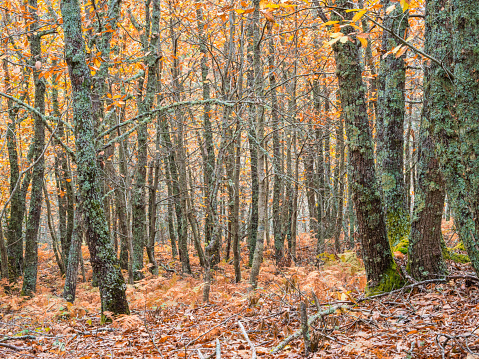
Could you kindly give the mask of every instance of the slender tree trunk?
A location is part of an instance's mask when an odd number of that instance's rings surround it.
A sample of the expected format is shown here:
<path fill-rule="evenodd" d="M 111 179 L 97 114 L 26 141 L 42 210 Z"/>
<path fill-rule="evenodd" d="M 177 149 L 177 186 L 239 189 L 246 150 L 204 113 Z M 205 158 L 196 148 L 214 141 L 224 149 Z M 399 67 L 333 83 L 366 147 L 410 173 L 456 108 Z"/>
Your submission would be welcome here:
<path fill-rule="evenodd" d="M 393 54 L 388 54 L 382 61 L 380 77 L 384 80 L 384 90 L 379 93 L 380 98 L 378 102 L 383 129 L 378 160 L 381 165 L 381 180 L 386 212 L 386 217 L 388 236 L 391 246 L 395 246 L 403 239 L 408 237 L 410 229 L 409 218 L 406 201 L 407 196 L 403 173 L 404 165 L 404 131 L 405 109 L 405 87 L 406 75 L 405 54 L 398 57 Z M 385 17 L 384 26 L 392 31 L 398 36 L 405 39 L 407 35 L 408 23 L 408 12 L 403 13 L 400 4 L 395 3 L 395 9 Z M 389 51 L 399 45 L 398 40 L 384 29 L 383 39 L 385 50 Z M 391 0 L 383 0 L 385 9 L 394 4 Z"/>
<path fill-rule="evenodd" d="M 71 172 L 68 163 L 67 155 L 58 140 L 54 139 L 55 149 L 55 174 L 57 190 L 59 233 L 62 257 L 63 263 L 67 263 L 73 231 L 74 203 L 74 195 Z M 58 89 L 56 84 L 52 82 L 52 99 L 53 115 L 57 118 L 61 118 L 58 96 Z M 64 139 L 65 137 L 63 124 L 60 120 L 57 125 L 57 129 L 58 137 Z"/>
<path fill-rule="evenodd" d="M 173 194 L 175 202 L 175 207 L 177 223 L 178 249 L 183 273 L 191 274 L 191 269 L 187 244 L 187 204 L 186 195 L 187 183 L 183 127 L 184 127 L 184 115 L 182 109 L 178 108 L 176 111 L 177 134 L 176 153 L 170 152 L 169 163 L 171 176 L 173 187 Z M 178 52 L 178 43 L 180 36 L 175 34 L 175 26 L 172 18 L 169 25 L 171 38 L 173 49 L 173 65 L 172 69 L 173 97 L 176 101 L 180 101 L 182 88 L 180 81 L 180 70 Z M 168 136 L 164 138 L 167 148 L 173 149 L 169 133 Z M 170 13 L 174 12 L 170 7 Z"/>
<path fill-rule="evenodd" d="M 342 230 L 343 224 L 344 191 L 345 177 L 344 175 L 345 171 L 345 156 L 344 133 L 343 119 L 340 117 L 336 132 L 336 158 L 335 181 L 336 182 L 335 189 L 335 197 L 336 215 L 335 222 L 334 241 L 336 254 L 341 252 L 340 234 Z"/>
<path fill-rule="evenodd" d="M 249 124 L 248 135 L 250 158 L 251 193 L 251 208 L 248 229 L 249 266 L 252 266 L 258 235 L 258 213 L 259 193 L 258 170 L 258 147 L 256 133 L 256 106 L 252 103 L 248 103 L 248 118 Z M 247 85 L 250 97 L 254 96 L 255 83 L 254 60 L 254 54 L 255 46 L 253 25 L 249 25 L 248 33 L 247 60 L 248 64 L 247 81 Z"/>
<path fill-rule="evenodd" d="M 75 301 L 78 272 L 79 263 L 82 258 L 81 246 L 83 238 L 83 230 L 81 213 L 75 212 L 75 228 L 74 235 L 72 239 L 70 248 L 65 277 L 65 282 L 64 287 L 63 298 L 72 304 Z"/>
<path fill-rule="evenodd" d="M 6 239 L 9 273 L 9 279 L 10 283 L 15 282 L 21 273 L 23 262 L 23 236 L 22 231 L 25 208 L 25 199 L 31 176 L 31 170 L 26 174 L 23 181 L 20 177 L 19 161 L 18 156 L 17 143 L 16 119 L 19 108 L 14 109 L 14 105 L 12 100 L 8 99 L 7 103 L 9 110 L 9 122 L 7 125 L 6 135 L 10 169 L 10 196 L 12 197 L 10 203 L 10 217 L 7 221 L 7 226 L 5 235 Z M 5 76 L 4 80 L 7 93 L 12 89 L 7 59 L 3 59 L 2 63 Z M 22 102 L 26 97 L 28 92 L 25 88 L 25 94 L 21 97 Z M 31 149 L 27 160 L 31 161 Z M 28 83 L 28 79 L 25 79 L 26 83 Z"/>
<path fill-rule="evenodd" d="M 119 184 L 115 191 L 115 197 L 120 234 L 120 249 L 119 260 L 121 269 L 127 270 L 129 267 L 129 249 L 128 240 L 129 236 L 127 208 L 125 199 L 127 191 L 130 186 L 128 179 L 127 167 L 125 151 L 126 141 L 120 141 L 119 146 L 119 174 L 118 178 Z"/>
<path fill-rule="evenodd" d="M 257 106 L 255 110 L 257 124 L 255 138 L 256 145 L 259 149 L 258 154 L 257 173 L 258 171 L 258 227 L 257 236 L 250 278 L 250 284 L 256 289 L 261 264 L 263 260 L 264 232 L 266 215 L 265 210 L 265 170 L 264 137 L 264 110 L 262 106 Z M 260 27 L 259 14 L 260 0 L 253 0 L 254 11 L 253 14 L 253 41 L 254 45 L 253 66 L 255 79 L 254 84 L 255 92 L 255 96 L 259 101 L 263 96 L 262 82 L 262 69 L 260 55 L 261 51 L 260 42 Z"/>
<path fill-rule="evenodd" d="M 40 224 L 41 214 L 43 199 L 43 190 L 44 170 L 45 162 L 43 154 L 45 139 L 44 123 L 42 118 L 38 114 L 34 114 L 34 136 L 33 140 L 34 152 L 33 160 L 35 161 L 33 168 L 30 204 L 25 236 L 25 256 L 23 272 L 23 281 L 22 294 L 29 296 L 33 294 L 36 290 L 38 259 L 38 232 Z M 43 115 L 45 112 L 45 93 L 46 89 L 45 80 L 39 77 L 41 71 L 40 67 L 42 62 L 41 51 L 41 36 L 38 32 L 39 20 L 37 10 L 37 0 L 29 0 L 29 7 L 30 15 L 34 20 L 29 27 L 32 33 L 30 37 L 31 65 L 33 65 L 33 76 L 35 87 L 35 108 Z"/>
<path fill-rule="evenodd" d="M 43 184 L 43 190 L 45 198 L 45 202 L 47 210 L 47 220 L 50 233 L 52 241 L 52 248 L 54 252 L 56 262 L 60 270 L 60 273 L 62 276 L 65 275 L 66 269 L 65 271 L 65 266 L 67 262 L 66 260 L 63 260 L 63 254 L 60 248 L 53 224 L 53 219 L 49 197 L 47 187 L 45 181 Z"/>
<path fill-rule="evenodd" d="M 172 257 L 175 259 L 178 253 L 176 242 L 175 223 L 174 200 L 172 199 L 173 193 L 172 186 L 172 182 L 168 164 L 165 167 L 165 172 L 166 174 L 165 179 L 167 186 L 167 194 L 168 198 L 167 209 L 167 214 L 168 230 L 172 252 Z M 165 120 L 160 120 L 161 123 Z M 191 219 L 190 222 L 191 225 Z"/>
<path fill-rule="evenodd" d="M 273 145 L 273 156 L 272 165 L 274 177 L 273 192 L 272 214 L 273 220 L 273 230 L 276 264 L 280 263 L 284 255 L 284 240 L 282 232 L 281 203 L 282 186 L 281 159 L 281 151 L 279 135 L 279 111 L 276 87 L 275 54 L 274 34 L 272 33 L 273 26 L 269 23 L 269 32 L 270 36 L 269 43 L 269 81 L 271 96 L 271 113 Z"/>

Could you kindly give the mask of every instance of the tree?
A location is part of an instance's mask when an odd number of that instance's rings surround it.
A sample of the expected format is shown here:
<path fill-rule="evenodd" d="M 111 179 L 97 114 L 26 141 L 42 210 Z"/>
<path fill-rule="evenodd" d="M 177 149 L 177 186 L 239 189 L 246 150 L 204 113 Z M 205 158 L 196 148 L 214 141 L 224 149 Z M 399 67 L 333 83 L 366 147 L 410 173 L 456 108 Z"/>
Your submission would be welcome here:
<path fill-rule="evenodd" d="M 449 101 L 450 95 L 453 90 L 453 84 L 439 64 L 427 61 L 424 77 L 425 86 L 424 91 L 423 112 L 419 138 L 418 159 L 418 183 L 415 189 L 414 213 L 412 220 L 409 247 L 409 266 L 412 276 L 419 280 L 436 278 L 445 274 L 446 268 L 443 258 L 441 243 L 442 239 L 441 226 L 445 194 L 445 184 L 435 152 L 435 146 L 432 131 L 434 124 L 447 123 L 451 121 L 453 108 Z M 452 62 L 452 44 L 450 40 L 452 27 L 448 0 L 427 0 L 426 8 L 425 51 L 432 56 L 443 59 L 443 64 L 449 68 Z"/>
<path fill-rule="evenodd" d="M 477 214 L 479 207 L 478 197 L 479 189 L 479 168 L 478 164 L 479 156 L 479 124 L 477 120 L 479 113 L 479 99 L 477 95 L 479 91 L 479 54 L 476 50 L 479 39 L 479 15 L 476 2 L 471 0 L 452 0 L 450 3 L 452 7 L 452 28 L 453 72 L 447 70 L 447 63 L 436 68 L 436 82 L 442 84 L 439 93 L 440 97 L 437 101 L 442 100 L 435 109 L 440 114 L 448 108 L 453 108 L 453 116 L 437 117 L 446 121 L 433 121 L 433 132 L 437 142 L 436 148 L 446 181 L 447 192 L 452 201 L 458 233 L 466 248 L 474 270 L 479 274 L 479 258 L 478 235 L 479 221 Z M 453 81 L 453 87 L 449 87 L 449 81 Z M 453 99 L 454 103 L 449 102 L 447 98 Z M 444 43 L 437 46 L 443 47 Z"/>
<path fill-rule="evenodd" d="M 343 21 L 342 33 L 346 36 L 350 35 L 350 41 L 342 42 L 337 40 L 333 46 L 336 61 L 340 100 L 348 138 L 349 157 L 350 165 L 353 169 L 351 181 L 353 193 L 353 197 L 359 229 L 359 239 L 362 246 L 362 254 L 368 280 L 368 287 L 370 292 L 390 290 L 401 285 L 401 280 L 392 257 L 386 232 L 386 225 L 375 171 L 371 133 L 366 109 L 365 94 L 365 88 L 361 76 L 361 69 L 358 42 L 352 33 L 355 30 L 344 21 L 351 20 L 353 16 L 352 12 L 341 11 L 331 17 L 333 21 Z M 352 4 L 344 0 L 338 0 L 337 7 L 348 9 L 352 8 Z M 327 19 L 323 14 L 323 21 L 327 23 Z"/>
<path fill-rule="evenodd" d="M 129 314 L 129 309 L 125 293 L 126 287 L 111 245 L 107 225 L 100 195 L 99 171 L 94 144 L 94 135 L 91 93 L 91 75 L 86 60 L 85 45 L 82 34 L 80 5 L 77 0 L 64 0 L 61 5 L 65 46 L 65 58 L 67 63 L 72 86 L 73 110 L 73 118 L 75 129 L 76 159 L 78 175 L 79 196 L 80 200 L 79 207 L 84 219 L 87 241 L 91 257 L 92 266 L 98 277 L 99 281 L 101 300 L 102 319 L 105 320 L 104 312 L 108 311 L 117 314 Z"/>
<path fill-rule="evenodd" d="M 26 295 L 31 295 L 36 289 L 38 258 L 38 232 L 40 221 L 43 198 L 44 156 L 45 130 L 42 116 L 45 112 L 45 89 L 46 91 L 45 79 L 39 78 L 42 60 L 41 41 L 42 35 L 38 32 L 39 28 L 38 5 L 36 0 L 29 0 L 30 17 L 34 20 L 30 27 L 31 34 L 30 39 L 31 63 L 33 66 L 33 77 L 35 85 L 35 107 L 40 113 L 34 115 L 35 120 L 33 146 L 33 158 L 35 162 L 33 169 L 29 214 L 28 216 L 25 237 L 25 253 L 22 294 Z"/>
<path fill-rule="evenodd" d="M 394 54 L 388 52 L 400 45 L 397 37 L 405 39 L 407 35 L 408 23 L 408 11 L 403 12 L 402 7 L 397 3 L 388 0 L 382 2 L 385 13 L 382 50 L 386 53 L 382 56 L 379 75 L 377 128 L 379 133 L 378 158 L 383 193 L 389 242 L 393 246 L 397 245 L 403 238 L 408 236 L 410 227 L 406 199 L 405 185 L 403 172 L 404 168 L 403 152 L 404 148 L 405 89 L 406 77 L 405 53 Z"/>

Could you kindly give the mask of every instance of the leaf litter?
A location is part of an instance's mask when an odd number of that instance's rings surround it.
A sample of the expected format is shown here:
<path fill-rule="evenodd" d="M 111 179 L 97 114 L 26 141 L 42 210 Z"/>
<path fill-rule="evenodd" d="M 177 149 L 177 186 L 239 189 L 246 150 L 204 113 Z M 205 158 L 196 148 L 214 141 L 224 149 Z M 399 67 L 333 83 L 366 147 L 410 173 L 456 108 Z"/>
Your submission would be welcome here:
<path fill-rule="evenodd" d="M 167 246 L 157 246 L 158 257 L 165 266 L 175 272 L 160 269 L 160 276 L 152 276 L 145 270 L 146 278 L 128 287 L 127 292 L 132 315 L 113 318 L 110 324 L 100 325 L 100 301 L 98 289 L 92 287 L 87 249 L 83 247 L 87 282 L 78 284 L 76 303 L 70 304 L 61 298 L 63 283 L 50 252 L 45 247 L 40 250 L 41 265 L 37 295 L 30 299 L 21 298 L 17 286 L 8 293 L 0 285 L 0 358 L 215 358 L 218 344 L 223 358 L 252 358 L 253 349 L 258 358 L 305 358 L 302 336 L 289 342 L 274 355 L 270 351 L 301 328 L 299 307 L 301 300 L 307 304 L 309 317 L 336 304 L 339 308 L 328 315 L 321 316 L 311 325 L 309 333 L 317 351 L 307 357 L 314 358 L 479 358 L 479 285 L 470 265 L 448 261 L 449 280 L 413 286 L 368 300 L 364 298 L 366 279 L 361 260 L 351 251 L 340 255 L 324 254 L 320 261 L 312 256 L 315 246 L 314 241 L 307 234 L 298 237 L 298 262 L 290 267 L 279 268 L 275 265 L 272 249 L 266 250 L 257 291 L 251 292 L 247 280 L 249 272 L 246 262 L 242 262 L 242 282 L 234 283 L 234 271 L 232 265 L 222 262 L 215 268 L 209 304 L 202 303 L 202 278 L 198 258 L 192 257 L 195 276 L 180 275 L 180 264 L 172 259 Z M 453 233 L 447 239 L 453 241 Z"/>

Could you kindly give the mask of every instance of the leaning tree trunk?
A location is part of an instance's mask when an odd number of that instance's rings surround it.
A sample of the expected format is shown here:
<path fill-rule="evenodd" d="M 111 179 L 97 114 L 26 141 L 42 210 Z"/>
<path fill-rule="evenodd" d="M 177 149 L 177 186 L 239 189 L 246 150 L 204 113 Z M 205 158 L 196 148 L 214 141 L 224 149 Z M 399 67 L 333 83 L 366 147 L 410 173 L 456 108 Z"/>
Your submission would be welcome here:
<path fill-rule="evenodd" d="M 65 58 L 68 66 L 72 89 L 72 102 L 76 149 L 76 155 L 80 203 L 79 207 L 84 219 L 87 241 L 91 257 L 91 261 L 94 271 L 98 274 L 101 300 L 102 321 L 107 319 L 103 313 L 107 311 L 116 314 L 129 314 L 129 309 L 125 294 L 126 286 L 111 244 L 101 198 L 100 179 L 99 169 L 94 144 L 94 134 L 91 95 L 91 76 L 86 60 L 85 44 L 82 34 L 81 10 L 78 0 L 64 0 L 61 4 L 61 11 L 63 19 L 63 24 L 65 48 Z"/>
<path fill-rule="evenodd" d="M 341 31 L 352 40 L 344 43 L 336 42 L 333 46 L 336 63 L 340 97 L 342 110 L 345 122 L 352 173 L 351 181 L 359 229 L 359 235 L 368 282 L 368 291 L 371 293 L 379 291 L 387 291 L 397 287 L 401 284 L 401 279 L 396 270 L 387 238 L 386 227 L 378 184 L 376 178 L 373 153 L 372 137 L 366 110 L 365 87 L 362 78 L 362 70 L 360 61 L 358 40 L 351 33 L 355 30 L 350 26 L 344 26 Z M 330 20 L 342 21 L 341 15 L 349 21 L 352 17 L 352 13 L 341 10 Z M 336 3 L 339 8 L 352 8 L 351 4 L 344 0 L 340 0 Z M 323 21 L 328 19 L 323 15 Z"/>

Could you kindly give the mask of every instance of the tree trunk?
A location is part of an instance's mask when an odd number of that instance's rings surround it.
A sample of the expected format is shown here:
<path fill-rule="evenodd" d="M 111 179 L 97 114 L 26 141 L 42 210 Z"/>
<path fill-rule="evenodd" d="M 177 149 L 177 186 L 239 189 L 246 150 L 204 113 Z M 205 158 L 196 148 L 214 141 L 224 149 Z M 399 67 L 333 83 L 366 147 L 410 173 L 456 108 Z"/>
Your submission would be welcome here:
<path fill-rule="evenodd" d="M 442 72 L 438 65 L 430 63 L 426 68 L 424 76 L 424 95 L 423 112 L 418 151 L 418 181 L 415 190 L 414 213 L 412 222 L 408 256 L 411 275 L 418 280 L 432 279 L 445 275 L 447 269 L 443 258 L 441 244 L 442 239 L 441 226 L 445 195 L 445 185 L 438 161 L 435 155 L 433 139 L 431 133 L 433 122 L 446 123 L 451 120 L 451 114 L 444 106 L 444 100 L 448 99 L 452 83 L 439 76 Z M 445 65 L 451 66 L 451 20 L 449 14 L 448 0 L 428 0 L 426 7 L 425 51 L 432 56 L 443 59 Z"/>
<path fill-rule="evenodd" d="M 477 119 L 479 115 L 479 99 L 477 95 L 479 91 L 479 54 L 476 50 L 479 40 L 477 2 L 470 0 L 452 0 L 452 48 L 448 45 L 447 38 L 440 43 L 435 44 L 437 50 L 445 57 L 453 53 L 454 75 L 454 85 L 452 89 L 450 71 L 447 66 L 448 61 L 443 62 L 443 67 L 431 64 L 430 74 L 435 77 L 435 83 L 442 85 L 431 89 L 431 94 L 439 105 L 432 110 L 431 118 L 442 118 L 446 121 L 435 121 L 433 125 L 434 135 L 438 142 L 436 148 L 446 181 L 448 196 L 450 195 L 458 232 L 466 248 L 474 270 L 479 274 L 479 168 L 478 164 L 479 158 L 479 123 Z M 441 14 L 451 13 L 449 6 L 441 1 L 438 6 L 445 5 Z M 447 26 L 441 23 L 442 29 Z"/>
<path fill-rule="evenodd" d="M 31 196 L 30 197 L 30 205 L 25 236 L 25 257 L 24 262 L 22 295 L 31 296 L 36 290 L 38 259 L 38 232 L 40 224 L 41 214 L 43 199 L 43 185 L 45 160 L 43 155 L 45 140 L 44 122 L 40 115 L 34 113 L 34 136 L 33 140 L 34 152 L 33 159 L 35 163 L 33 167 Z M 31 35 L 30 38 L 31 64 L 33 68 L 33 76 L 35 87 L 35 108 L 43 115 L 45 112 L 45 92 L 46 90 L 45 79 L 40 78 L 41 69 L 37 66 L 38 62 L 42 63 L 41 50 L 41 36 L 38 32 L 39 20 L 37 12 L 37 0 L 29 0 L 29 6 L 30 16 L 34 19 L 30 26 Z"/>
<path fill-rule="evenodd" d="M 378 185 L 376 179 L 373 152 L 372 137 L 366 110 L 365 89 L 361 76 L 362 72 L 360 62 L 358 42 L 352 33 L 354 29 L 350 26 L 344 26 L 341 31 L 353 40 L 345 43 L 337 42 L 332 46 L 335 54 L 339 87 L 339 94 L 348 137 L 348 144 L 352 174 L 351 180 L 356 211 L 359 228 L 359 236 L 362 246 L 362 253 L 367 276 L 369 294 L 378 291 L 387 291 L 398 287 L 401 283 L 401 279 L 395 268 L 387 237 L 386 227 Z M 341 16 L 350 20 L 353 13 L 341 10 L 332 16 L 332 20 L 341 21 Z M 340 0 L 336 3 L 339 8 L 352 8 L 351 4 L 344 0 Z"/>
<path fill-rule="evenodd" d="M 265 172 L 264 135 L 264 109 L 259 104 L 251 114 L 255 114 L 257 126 L 255 136 L 255 140 L 258 151 L 258 161 L 257 165 L 258 181 L 258 225 L 256 242 L 251 271 L 250 276 L 250 283 L 253 288 L 257 288 L 258 277 L 261 264 L 263 260 L 264 233 L 266 213 L 265 212 Z M 260 56 L 261 52 L 260 41 L 260 22 L 259 18 L 260 0 L 253 0 L 254 11 L 253 14 L 253 38 L 254 48 L 253 61 L 255 98 L 260 101 L 263 95 L 262 82 L 262 69 Z"/>
<path fill-rule="evenodd" d="M 407 198 L 403 172 L 404 164 L 403 154 L 404 150 L 405 89 L 406 72 L 405 55 L 397 57 L 393 54 L 389 54 L 382 62 L 380 76 L 384 82 L 384 90 L 379 93 L 378 107 L 380 106 L 379 113 L 381 117 L 382 135 L 380 139 L 378 163 L 381 163 L 381 181 L 386 211 L 386 218 L 389 244 L 394 247 L 403 239 L 408 237 L 410 228 L 406 199 Z M 385 17 L 384 26 L 392 31 L 398 36 L 405 39 L 407 35 L 408 23 L 408 12 L 403 13 L 401 6 L 397 2 L 393 11 Z M 396 38 L 387 31 L 383 29 L 383 44 L 386 48 L 382 50 L 389 51 L 400 44 Z M 391 0 L 384 0 L 385 9 L 394 4 Z"/>
<path fill-rule="evenodd" d="M 80 202 L 80 210 L 83 215 L 92 265 L 99 278 L 102 318 L 103 322 L 107 319 L 103 313 L 107 311 L 117 314 L 129 314 L 129 310 L 125 292 L 126 286 L 118 265 L 116 257 L 112 249 L 100 195 L 101 194 L 99 170 L 94 145 L 94 135 L 91 96 L 91 78 L 90 71 L 86 62 L 85 45 L 82 34 L 81 9 L 77 0 L 64 0 L 61 5 L 65 46 L 65 58 L 68 66 L 72 89 L 72 101 L 77 159 L 78 182 Z"/>
<path fill-rule="evenodd" d="M 83 237 L 83 230 L 81 213 L 75 212 L 75 228 L 74 235 L 71 242 L 71 249 L 70 247 L 65 277 L 65 282 L 64 287 L 63 298 L 72 304 L 75 301 L 78 272 L 78 269 L 80 260 L 82 256 L 81 246 Z"/>

